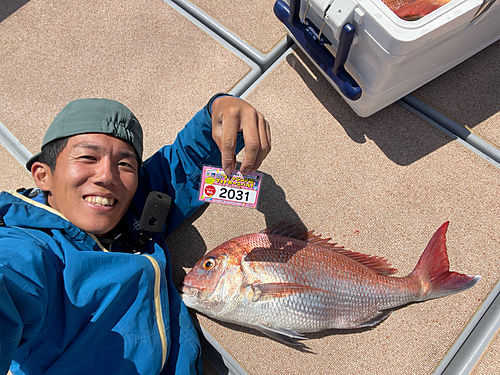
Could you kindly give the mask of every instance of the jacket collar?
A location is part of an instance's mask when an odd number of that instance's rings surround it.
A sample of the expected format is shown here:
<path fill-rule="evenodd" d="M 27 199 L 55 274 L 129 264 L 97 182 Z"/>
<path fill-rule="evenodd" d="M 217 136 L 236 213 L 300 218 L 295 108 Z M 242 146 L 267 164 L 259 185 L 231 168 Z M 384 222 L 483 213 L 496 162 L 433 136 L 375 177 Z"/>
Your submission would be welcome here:
<path fill-rule="evenodd" d="M 95 241 L 101 250 L 106 251 L 97 238 L 97 237 L 82 230 L 70 222 L 63 214 L 47 205 L 41 203 L 14 191 L 0 193 L 0 212 L 7 226 L 13 226 L 38 229 L 43 230 L 63 230 L 70 237 L 76 239 L 83 239 L 89 235 Z"/>

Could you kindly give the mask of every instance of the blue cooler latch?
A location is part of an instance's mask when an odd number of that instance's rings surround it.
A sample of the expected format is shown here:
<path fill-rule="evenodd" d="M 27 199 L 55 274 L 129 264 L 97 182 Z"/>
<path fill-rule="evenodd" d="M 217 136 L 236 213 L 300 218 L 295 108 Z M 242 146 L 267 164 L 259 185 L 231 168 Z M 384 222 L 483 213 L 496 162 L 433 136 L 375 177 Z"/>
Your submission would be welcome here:
<path fill-rule="evenodd" d="M 341 30 L 339 42 L 337 50 L 337 55 L 335 58 L 324 45 L 332 43 L 322 35 L 322 30 L 319 30 L 306 19 L 302 22 L 299 16 L 300 4 L 300 0 L 290 0 L 290 7 L 282 0 L 276 0 L 274 7 L 274 13 L 290 32 L 295 40 L 332 81 L 334 82 L 345 97 L 354 101 L 360 98 L 362 91 L 360 87 L 350 74 L 345 70 L 344 65 L 347 59 L 353 40 L 355 33 L 355 27 L 350 23 L 346 23 Z"/>

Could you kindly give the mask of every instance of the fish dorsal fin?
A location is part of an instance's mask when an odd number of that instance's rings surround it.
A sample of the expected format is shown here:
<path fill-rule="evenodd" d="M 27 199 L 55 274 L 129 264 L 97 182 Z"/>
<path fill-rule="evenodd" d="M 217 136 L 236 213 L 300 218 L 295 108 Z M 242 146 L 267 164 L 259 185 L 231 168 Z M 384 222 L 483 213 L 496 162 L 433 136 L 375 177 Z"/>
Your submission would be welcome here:
<path fill-rule="evenodd" d="M 397 269 L 393 268 L 385 258 L 376 256 L 372 256 L 348 250 L 341 246 L 339 246 L 335 243 L 329 242 L 332 238 L 322 238 L 321 235 L 314 235 L 312 230 L 308 230 L 300 226 L 298 222 L 294 223 L 284 220 L 262 231 L 260 233 L 281 235 L 309 242 L 310 243 L 331 250 L 348 257 L 383 275 L 391 275 L 396 273 Z"/>
<path fill-rule="evenodd" d="M 352 259 L 383 275 L 391 275 L 397 273 L 397 269 L 393 268 L 390 264 L 388 260 L 382 257 L 366 255 L 361 253 L 348 250 L 344 248 L 336 248 L 335 251 Z"/>

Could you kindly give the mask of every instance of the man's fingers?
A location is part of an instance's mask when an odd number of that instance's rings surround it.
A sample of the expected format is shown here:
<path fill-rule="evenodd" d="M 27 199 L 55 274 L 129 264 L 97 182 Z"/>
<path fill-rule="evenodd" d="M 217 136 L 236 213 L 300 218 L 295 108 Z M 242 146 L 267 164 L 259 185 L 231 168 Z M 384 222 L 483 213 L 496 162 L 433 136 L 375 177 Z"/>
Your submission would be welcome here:
<path fill-rule="evenodd" d="M 212 135 L 221 152 L 221 157 L 222 167 L 226 175 L 232 174 L 236 166 L 235 148 L 236 150 L 238 132 L 243 132 L 245 147 L 245 155 L 240 168 L 240 172 L 245 175 L 257 169 L 270 151 L 271 147 L 271 138 L 269 124 L 259 112 L 249 104 L 238 98 L 226 96 L 218 98 L 212 103 Z"/>
<path fill-rule="evenodd" d="M 269 123 L 264 118 L 262 114 L 255 112 L 256 118 L 252 121 L 258 125 L 255 127 L 251 127 L 247 130 L 243 129 L 245 141 L 245 155 L 240 170 L 242 174 L 247 174 L 258 169 L 270 150 L 271 145 Z"/>
<path fill-rule="evenodd" d="M 235 152 L 237 141 L 237 136 L 240 125 L 239 116 L 231 111 L 227 113 L 225 112 L 220 124 L 222 129 L 220 139 L 220 145 L 218 142 L 218 145 L 221 151 L 221 157 L 222 167 L 224 170 L 225 174 L 229 176 L 234 170 L 236 166 L 236 161 Z"/>
<path fill-rule="evenodd" d="M 254 169 L 254 166 L 259 154 L 260 146 L 260 139 L 259 132 L 260 130 L 258 124 L 259 120 L 259 116 L 262 117 L 257 111 L 252 108 L 252 110 L 247 112 L 242 120 L 243 128 L 243 134 L 245 145 L 245 153 L 244 158 L 240 167 L 240 172 L 245 175 Z"/>
<path fill-rule="evenodd" d="M 270 129 L 269 122 L 262 117 L 262 124 L 258 124 L 261 128 L 259 133 L 261 146 L 256 160 L 254 166 L 252 170 L 257 170 L 261 165 L 263 161 L 271 151 L 271 134 Z"/>

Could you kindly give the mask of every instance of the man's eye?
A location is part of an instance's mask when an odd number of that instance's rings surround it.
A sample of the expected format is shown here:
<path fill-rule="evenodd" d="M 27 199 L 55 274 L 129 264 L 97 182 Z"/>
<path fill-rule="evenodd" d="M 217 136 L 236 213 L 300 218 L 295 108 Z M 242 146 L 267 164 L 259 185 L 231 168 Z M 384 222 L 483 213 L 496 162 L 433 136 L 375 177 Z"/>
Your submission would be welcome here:
<path fill-rule="evenodd" d="M 118 166 L 126 167 L 127 168 L 136 169 L 136 167 L 132 164 L 128 162 L 124 161 L 118 163 Z"/>
<path fill-rule="evenodd" d="M 83 155 L 79 157 L 79 159 L 88 160 L 90 160 L 95 161 L 96 159 L 96 158 L 90 155 Z"/>

